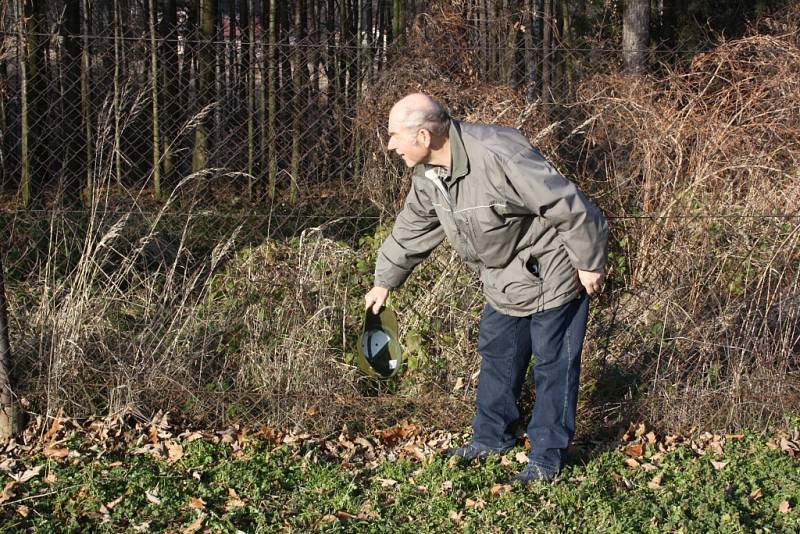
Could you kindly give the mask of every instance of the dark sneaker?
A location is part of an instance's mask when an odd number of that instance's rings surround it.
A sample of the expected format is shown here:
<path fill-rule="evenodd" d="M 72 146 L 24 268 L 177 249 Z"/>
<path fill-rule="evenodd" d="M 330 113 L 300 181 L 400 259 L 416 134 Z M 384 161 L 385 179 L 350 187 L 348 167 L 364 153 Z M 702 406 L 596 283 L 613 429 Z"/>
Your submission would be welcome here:
<path fill-rule="evenodd" d="M 476 442 L 471 442 L 460 447 L 448 448 L 443 454 L 447 457 L 454 457 L 464 461 L 471 461 L 477 459 L 483 459 L 489 457 L 490 455 L 503 454 L 511 448 L 494 448 L 486 446 Z"/>
<path fill-rule="evenodd" d="M 551 481 L 558 475 L 558 471 L 553 469 L 529 462 L 523 470 L 511 477 L 509 481 L 512 483 L 527 484 L 539 481 Z"/>

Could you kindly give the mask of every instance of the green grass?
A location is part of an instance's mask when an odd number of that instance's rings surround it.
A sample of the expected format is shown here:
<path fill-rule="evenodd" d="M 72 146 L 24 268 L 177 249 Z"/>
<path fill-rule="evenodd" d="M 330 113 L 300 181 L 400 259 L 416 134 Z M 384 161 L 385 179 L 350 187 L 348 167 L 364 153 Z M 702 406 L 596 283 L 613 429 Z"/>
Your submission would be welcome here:
<path fill-rule="evenodd" d="M 0 532 L 129 532 L 192 531 L 192 525 L 213 532 L 262 532 L 305 531 L 398 533 L 473 532 L 800 532 L 800 464 L 783 451 L 768 447 L 763 437 L 749 435 L 740 440 L 728 441 L 722 455 L 698 455 L 685 445 L 650 462 L 656 469 L 629 468 L 621 451 L 598 452 L 573 459 L 555 484 L 540 483 L 524 488 L 497 488 L 519 468 L 512 451 L 504 463 L 495 458 L 470 465 L 452 465 L 437 455 L 421 463 L 405 459 L 385 459 L 369 467 L 363 460 L 350 463 L 327 457 L 318 445 L 275 446 L 265 441 L 248 442 L 239 453 L 229 444 L 199 440 L 184 444 L 184 457 L 172 463 L 128 450 L 104 454 L 84 442 L 69 443 L 74 456 L 56 462 L 39 456 L 19 458 L 11 471 L 47 464 L 38 476 L 13 488 L 14 496 L 0 506 Z M 647 484 L 661 474 L 660 487 L 653 489 Z M 784 500 L 792 509 L 786 514 L 778 509 Z M 720 470 L 711 461 L 727 462 Z M 644 458 L 656 451 L 649 445 Z M 12 480 L 5 475 L 0 488 Z"/>

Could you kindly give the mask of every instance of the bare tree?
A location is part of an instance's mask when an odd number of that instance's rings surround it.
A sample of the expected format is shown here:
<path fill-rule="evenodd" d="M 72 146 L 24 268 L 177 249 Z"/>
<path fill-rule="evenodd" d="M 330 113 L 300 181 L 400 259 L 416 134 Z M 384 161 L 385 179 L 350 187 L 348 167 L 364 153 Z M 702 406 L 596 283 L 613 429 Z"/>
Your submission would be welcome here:
<path fill-rule="evenodd" d="M 121 22 L 119 0 L 114 0 L 113 6 L 114 50 L 113 98 L 114 120 L 114 173 L 118 184 L 122 184 L 122 150 L 121 145 L 122 113 L 121 90 L 122 48 L 122 37 Z"/>
<path fill-rule="evenodd" d="M 635 74 L 643 74 L 646 68 L 646 54 L 650 39 L 650 0 L 627 0 L 624 10 L 623 23 L 623 53 L 625 66 L 628 71 Z"/>
<path fill-rule="evenodd" d="M 177 133 L 177 113 L 180 113 L 180 108 L 176 111 L 175 107 L 169 109 L 166 105 L 168 99 L 176 99 L 181 92 L 178 85 L 179 75 L 177 21 L 177 0 L 165 0 L 159 34 L 162 40 L 162 48 L 161 71 L 163 78 L 161 85 L 163 98 L 161 100 L 162 111 L 159 115 L 163 118 L 161 125 L 163 182 L 168 189 L 174 182 L 175 169 L 173 144 Z"/>
<path fill-rule="evenodd" d="M 153 194 L 156 199 L 161 199 L 161 132 L 159 122 L 159 100 L 158 51 L 157 20 L 157 5 L 156 0 L 149 0 L 149 22 L 150 44 L 151 90 L 152 108 L 152 130 Z"/>
<path fill-rule="evenodd" d="M 85 145 L 90 140 L 84 137 L 85 133 L 82 123 L 84 116 L 78 103 L 81 102 L 82 92 L 81 41 L 80 37 L 81 17 L 81 0 L 67 0 L 65 6 L 65 18 L 63 28 L 64 49 L 63 84 L 65 88 L 63 96 L 64 126 L 67 140 L 63 148 L 61 176 L 65 198 L 70 204 L 75 204 L 79 201 L 82 181 L 81 176 L 87 166 Z"/>
<path fill-rule="evenodd" d="M 13 393 L 11 371 L 11 351 L 8 328 L 8 321 L 4 282 L 4 274 L 2 258 L 2 251 L 0 251 L 0 440 L 13 436 L 21 431 L 22 419 L 20 410 Z"/>
<path fill-rule="evenodd" d="M 278 28 L 277 21 L 279 0 L 269 0 L 268 22 L 268 83 L 267 87 L 268 109 L 268 122 L 266 136 L 268 169 L 267 173 L 268 179 L 268 194 L 271 199 L 275 197 L 277 174 L 277 115 L 278 69 Z M 264 0 L 266 5 L 268 0 Z"/>
<path fill-rule="evenodd" d="M 22 47 L 23 58 L 20 64 L 21 105 L 22 111 L 21 156 L 22 165 L 21 188 L 22 203 L 25 208 L 30 207 L 32 203 L 42 201 L 40 193 L 45 181 L 46 171 L 43 154 L 43 135 L 45 92 L 45 53 L 47 42 L 43 37 L 46 31 L 44 0 L 20 0 L 22 4 L 21 9 L 21 20 L 19 36 Z"/>
<path fill-rule="evenodd" d="M 302 127 L 305 118 L 306 104 L 305 92 L 307 88 L 308 80 L 307 57 L 305 49 L 306 27 L 306 0 L 298 0 L 298 4 L 295 10 L 295 16 L 294 31 L 296 40 L 293 55 L 293 85 L 294 85 L 292 110 L 293 114 L 291 164 L 290 202 L 295 203 L 297 199 L 298 182 L 300 171 L 301 143 L 303 134 Z"/>
<path fill-rule="evenodd" d="M 215 49 L 213 41 L 216 33 L 217 0 L 200 0 L 200 36 L 202 42 L 198 51 L 198 66 L 197 111 L 204 114 L 198 121 L 195 133 L 195 144 L 193 154 L 192 171 L 197 172 L 206 168 L 209 155 L 209 122 L 206 118 L 212 114 L 205 108 L 212 104 L 215 85 Z"/>

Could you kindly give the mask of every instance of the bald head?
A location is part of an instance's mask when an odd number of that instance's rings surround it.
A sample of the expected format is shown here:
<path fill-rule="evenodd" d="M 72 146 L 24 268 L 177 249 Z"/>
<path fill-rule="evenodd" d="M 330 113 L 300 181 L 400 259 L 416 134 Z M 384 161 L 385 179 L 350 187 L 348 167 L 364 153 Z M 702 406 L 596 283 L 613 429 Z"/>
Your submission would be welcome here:
<path fill-rule="evenodd" d="M 406 96 L 397 102 L 393 107 L 390 113 L 390 123 L 394 118 L 394 122 L 411 131 L 426 129 L 435 137 L 446 137 L 449 131 L 450 121 L 449 114 L 441 104 L 426 94 L 420 93 L 414 93 Z"/>

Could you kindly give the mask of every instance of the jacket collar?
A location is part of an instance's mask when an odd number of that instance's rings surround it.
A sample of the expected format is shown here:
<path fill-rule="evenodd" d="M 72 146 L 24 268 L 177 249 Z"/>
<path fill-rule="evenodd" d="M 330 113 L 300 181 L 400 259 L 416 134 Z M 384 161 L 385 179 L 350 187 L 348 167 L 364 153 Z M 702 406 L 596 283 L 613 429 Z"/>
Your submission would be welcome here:
<path fill-rule="evenodd" d="M 450 176 L 444 181 L 451 181 L 466 176 L 469 172 L 469 161 L 461 134 L 461 123 L 455 120 L 451 120 L 449 134 L 451 157 L 451 169 Z M 425 176 L 425 171 L 432 166 L 424 164 L 419 164 L 415 166 L 413 173 L 419 176 Z"/>

